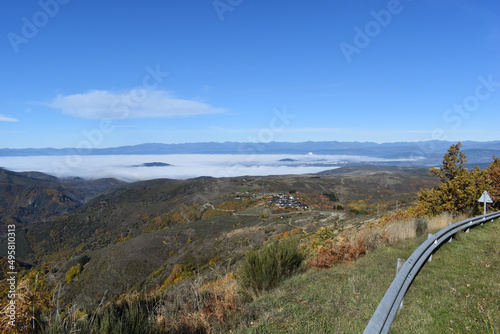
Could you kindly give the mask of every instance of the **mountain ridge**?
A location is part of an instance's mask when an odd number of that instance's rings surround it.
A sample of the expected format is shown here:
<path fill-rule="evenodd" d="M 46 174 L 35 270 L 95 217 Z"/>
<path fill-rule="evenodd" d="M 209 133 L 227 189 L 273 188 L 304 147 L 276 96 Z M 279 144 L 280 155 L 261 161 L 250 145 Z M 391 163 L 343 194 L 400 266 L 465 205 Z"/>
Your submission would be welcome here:
<path fill-rule="evenodd" d="M 64 179 L 38 172 L 15 172 L 0 168 L 0 218 L 4 223 L 0 228 L 0 235 L 6 231 L 7 224 L 12 223 L 21 226 L 34 222 L 50 220 L 55 216 L 69 212 L 81 206 L 91 199 L 116 187 L 126 183 L 115 179 L 84 180 L 76 178 Z"/>
<path fill-rule="evenodd" d="M 168 144 L 160 143 L 152 143 L 104 148 L 81 149 L 77 148 L 0 148 L 0 156 L 4 157 L 15 156 L 49 156 L 72 155 L 130 155 L 135 154 L 139 155 L 156 154 L 305 154 L 309 153 L 330 155 L 335 154 L 364 155 L 387 158 L 416 157 L 425 157 L 432 158 L 439 157 L 455 142 L 447 141 L 429 140 L 431 141 L 382 143 L 368 142 L 313 141 L 299 142 L 266 142 L 262 143 L 256 142 L 203 142 Z M 462 141 L 462 150 L 485 150 L 500 153 L 500 141 L 488 141 L 484 142 L 472 141 Z"/>

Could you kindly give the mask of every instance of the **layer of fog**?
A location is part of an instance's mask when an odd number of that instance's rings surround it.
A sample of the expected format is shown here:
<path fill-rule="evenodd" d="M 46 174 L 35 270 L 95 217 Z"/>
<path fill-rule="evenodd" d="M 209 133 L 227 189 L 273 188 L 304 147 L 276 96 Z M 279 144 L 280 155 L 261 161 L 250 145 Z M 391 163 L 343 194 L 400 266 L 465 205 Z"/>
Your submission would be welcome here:
<path fill-rule="evenodd" d="M 114 178 L 127 181 L 134 181 L 161 178 L 188 179 L 201 176 L 224 177 L 230 177 L 250 175 L 254 176 L 315 173 L 341 166 L 340 162 L 384 162 L 389 160 L 384 159 L 358 156 L 336 155 L 289 155 L 227 155 L 205 154 L 176 154 L 172 155 L 125 155 L 59 156 L 7 157 L 0 157 L 0 167 L 19 172 L 30 171 L 36 171 L 63 178 L 72 177 L 80 177 L 85 179 Z M 153 162 L 163 163 L 171 166 L 145 167 L 136 167 L 141 164 Z"/>

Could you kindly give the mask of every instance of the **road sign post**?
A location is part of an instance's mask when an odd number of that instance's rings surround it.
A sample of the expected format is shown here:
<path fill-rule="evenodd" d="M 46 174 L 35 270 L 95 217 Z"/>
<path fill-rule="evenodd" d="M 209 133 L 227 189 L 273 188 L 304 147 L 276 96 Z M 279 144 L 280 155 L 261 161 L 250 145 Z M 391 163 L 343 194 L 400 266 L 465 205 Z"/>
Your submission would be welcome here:
<path fill-rule="evenodd" d="M 478 201 L 479 202 L 484 202 L 484 215 L 486 215 L 487 207 L 487 203 L 493 203 L 493 202 L 488 192 L 486 191 L 484 191 L 484 192 Z"/>

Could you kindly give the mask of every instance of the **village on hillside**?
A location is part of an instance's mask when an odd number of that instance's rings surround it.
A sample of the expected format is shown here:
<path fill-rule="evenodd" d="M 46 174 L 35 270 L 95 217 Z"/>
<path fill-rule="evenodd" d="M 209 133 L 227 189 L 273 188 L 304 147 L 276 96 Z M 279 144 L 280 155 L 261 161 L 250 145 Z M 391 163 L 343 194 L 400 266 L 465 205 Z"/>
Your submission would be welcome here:
<path fill-rule="evenodd" d="M 280 208 L 297 208 L 308 209 L 308 206 L 295 199 L 294 196 L 285 194 L 286 193 L 279 193 L 275 196 L 273 196 L 273 198 L 269 203 L 270 207 L 274 206 L 278 206 Z"/>

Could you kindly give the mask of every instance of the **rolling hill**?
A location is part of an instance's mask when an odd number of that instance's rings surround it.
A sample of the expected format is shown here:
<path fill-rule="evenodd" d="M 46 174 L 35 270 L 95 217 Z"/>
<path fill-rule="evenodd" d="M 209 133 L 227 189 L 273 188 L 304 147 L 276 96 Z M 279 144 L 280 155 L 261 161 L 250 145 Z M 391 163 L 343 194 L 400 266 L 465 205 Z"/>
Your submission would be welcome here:
<path fill-rule="evenodd" d="M 389 168 L 377 166 L 357 166 L 337 169 L 315 175 L 294 175 L 259 177 L 215 178 L 200 178 L 188 180 L 159 179 L 118 185 L 113 181 L 99 181 L 103 193 L 96 196 L 98 190 L 82 180 L 59 181 L 45 175 L 21 175 L 4 171 L 11 179 L 11 183 L 31 185 L 39 184 L 39 192 L 44 193 L 45 189 L 61 189 L 60 194 L 70 199 L 73 206 L 48 206 L 52 215 L 42 220 L 31 222 L 18 232 L 19 244 L 21 260 L 35 266 L 45 266 L 52 272 L 49 276 L 51 283 L 62 283 L 61 297 L 69 304 L 81 307 L 91 307 L 103 297 L 102 292 L 107 291 L 106 299 L 130 290 L 149 290 L 159 286 L 167 279 L 176 265 L 203 272 L 215 261 L 230 264 L 240 258 L 245 251 L 259 247 L 283 233 L 298 229 L 304 233 L 312 233 L 321 227 L 334 223 L 342 230 L 356 229 L 361 222 L 353 212 L 374 214 L 394 209 L 397 199 L 400 207 L 412 203 L 416 191 L 424 187 L 432 187 L 438 182 L 423 169 L 403 168 Z M 307 209 L 281 209 L 270 206 L 270 200 L 279 193 L 287 194 L 307 205 Z M 70 285 L 65 281 L 65 274 L 85 256 L 88 260 L 82 271 Z M 89 195 L 89 189 L 95 190 Z"/>
<path fill-rule="evenodd" d="M 28 224 L 41 222 L 52 219 L 56 215 L 67 213 L 79 207 L 85 203 L 90 199 L 113 188 L 124 184 L 124 182 L 112 179 L 106 179 L 87 181 L 77 178 L 62 180 L 52 176 L 36 172 L 17 173 L 0 168 L 0 220 L 5 223 L 0 226 L 0 235 L 5 232 L 6 225 L 12 223 L 20 227 Z"/>

